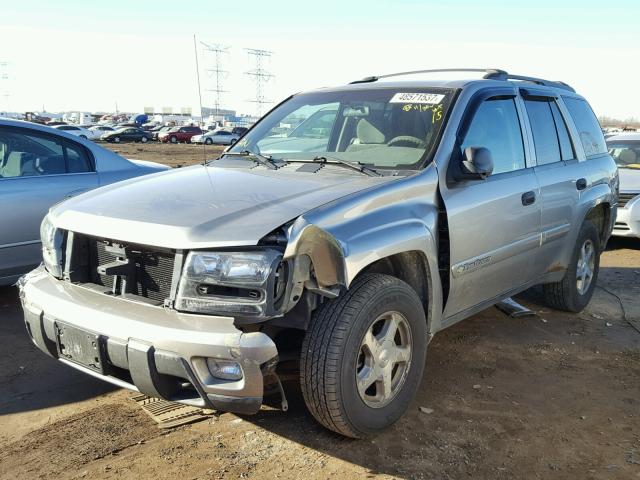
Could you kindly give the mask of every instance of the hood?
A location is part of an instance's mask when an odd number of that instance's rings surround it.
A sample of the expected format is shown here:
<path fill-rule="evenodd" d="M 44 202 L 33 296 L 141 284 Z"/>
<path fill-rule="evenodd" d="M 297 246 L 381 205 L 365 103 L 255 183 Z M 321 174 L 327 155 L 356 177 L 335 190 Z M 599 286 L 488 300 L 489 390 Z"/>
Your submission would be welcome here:
<path fill-rule="evenodd" d="M 61 228 L 76 232 L 135 243 L 180 249 L 256 245 L 261 238 L 276 228 L 308 211 L 338 198 L 397 179 L 398 177 L 369 177 L 341 168 L 323 168 L 323 173 L 299 173 L 300 164 L 291 164 L 276 171 L 261 167 L 228 168 L 199 165 L 129 180 L 93 190 L 68 200 L 51 210 L 52 223 Z"/>
<path fill-rule="evenodd" d="M 620 192 L 640 192 L 640 168 L 620 168 L 618 169 L 620 184 Z"/>

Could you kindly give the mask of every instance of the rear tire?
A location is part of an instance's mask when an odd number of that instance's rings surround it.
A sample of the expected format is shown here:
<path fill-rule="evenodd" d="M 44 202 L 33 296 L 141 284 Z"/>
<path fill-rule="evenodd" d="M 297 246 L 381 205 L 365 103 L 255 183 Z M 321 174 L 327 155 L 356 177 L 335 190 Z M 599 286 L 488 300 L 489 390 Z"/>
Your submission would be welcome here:
<path fill-rule="evenodd" d="M 303 342 L 301 354 L 301 387 L 306 405 L 316 420 L 329 429 L 348 437 L 361 438 L 377 434 L 397 421 L 407 410 L 418 388 L 423 374 L 427 345 L 427 325 L 423 306 L 416 292 L 406 283 L 394 277 L 380 274 L 366 274 L 356 280 L 348 291 L 336 299 L 325 301 L 315 312 Z"/>
<path fill-rule="evenodd" d="M 545 303 L 555 309 L 576 313 L 582 311 L 588 304 L 593 294 L 596 284 L 599 271 L 600 255 L 600 237 L 594 224 L 590 221 L 585 221 L 578 235 L 569 266 L 562 281 L 542 285 Z"/>
<path fill-rule="evenodd" d="M 207 138 L 205 141 L 206 146 L 207 145 L 211 145 L 213 142 L 211 138 Z"/>

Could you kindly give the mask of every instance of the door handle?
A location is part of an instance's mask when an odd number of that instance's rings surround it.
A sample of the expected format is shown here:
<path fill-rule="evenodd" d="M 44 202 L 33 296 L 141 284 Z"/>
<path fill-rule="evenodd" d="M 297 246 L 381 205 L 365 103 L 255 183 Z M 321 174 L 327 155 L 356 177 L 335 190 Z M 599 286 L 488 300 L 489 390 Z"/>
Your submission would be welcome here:
<path fill-rule="evenodd" d="M 576 186 L 577 190 L 583 190 L 587 188 L 587 181 L 585 178 L 581 178 L 576 181 Z"/>
<path fill-rule="evenodd" d="M 536 197 L 536 195 L 534 191 L 529 191 L 524 193 L 523 193 L 521 198 L 522 204 L 523 206 L 527 206 L 532 204 L 535 203 Z"/>

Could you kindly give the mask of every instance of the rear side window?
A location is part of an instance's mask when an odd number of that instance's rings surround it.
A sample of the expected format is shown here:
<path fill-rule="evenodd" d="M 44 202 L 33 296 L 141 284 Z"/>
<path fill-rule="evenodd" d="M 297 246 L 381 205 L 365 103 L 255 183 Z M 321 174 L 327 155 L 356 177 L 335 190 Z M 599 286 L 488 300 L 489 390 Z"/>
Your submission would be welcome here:
<path fill-rule="evenodd" d="M 532 131 L 538 166 L 558 162 L 562 160 L 569 160 L 574 158 L 573 148 L 567 128 L 556 102 L 552 99 L 548 98 L 537 98 L 533 99 L 525 99 L 525 104 Z"/>
<path fill-rule="evenodd" d="M 66 155 L 68 170 L 67 168 L 68 173 L 84 173 L 93 171 L 92 164 L 85 150 L 80 147 L 69 145 L 68 144 L 64 146 Z"/>
<path fill-rule="evenodd" d="M 503 99 L 486 99 L 476 111 L 462 145 L 462 150 L 470 146 L 487 148 L 491 153 L 494 164 L 493 174 L 496 174 L 513 171 L 525 168 L 525 160 L 522 135 L 516 107 L 513 98 Z"/>
<path fill-rule="evenodd" d="M 534 100 L 526 99 L 525 103 L 531 126 L 536 154 L 537 164 L 542 165 L 561 161 L 560 148 L 554 120 L 548 99 Z"/>
<path fill-rule="evenodd" d="M 569 97 L 562 97 L 573 119 L 579 134 L 581 142 L 585 151 L 587 157 L 599 155 L 607 153 L 606 143 L 601 129 L 596 117 L 589 105 L 585 100 Z"/>
<path fill-rule="evenodd" d="M 554 120 L 560 146 L 562 160 L 570 160 L 575 158 L 575 153 L 568 129 L 557 104 L 554 100 L 550 105 Z"/>

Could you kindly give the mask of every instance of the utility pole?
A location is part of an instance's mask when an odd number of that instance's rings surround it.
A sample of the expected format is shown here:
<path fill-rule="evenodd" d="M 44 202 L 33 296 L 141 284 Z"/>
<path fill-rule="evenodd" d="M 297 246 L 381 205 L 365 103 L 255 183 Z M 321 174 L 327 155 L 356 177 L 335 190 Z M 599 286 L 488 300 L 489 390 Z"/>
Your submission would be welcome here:
<path fill-rule="evenodd" d="M 228 72 L 222 68 L 222 55 L 228 53 L 229 47 L 218 44 L 208 44 L 201 41 L 202 46 L 205 54 L 213 55 L 213 66 L 205 68 L 208 78 L 214 80 L 215 84 L 214 88 L 206 88 L 206 91 L 214 93 L 214 104 L 216 117 L 218 117 L 221 103 L 221 94 L 227 92 L 222 87 L 222 81 L 227 78 Z M 205 62 L 212 59 L 205 57 Z"/>
<path fill-rule="evenodd" d="M 256 92 L 255 99 L 249 101 L 256 103 L 257 116 L 261 116 L 263 112 L 263 105 L 273 102 L 265 99 L 264 92 L 264 84 L 275 77 L 264 68 L 264 59 L 271 57 L 273 52 L 265 50 L 245 48 L 251 58 L 253 56 L 255 63 L 255 69 L 245 72 L 245 74 L 251 77 L 256 85 Z"/>

